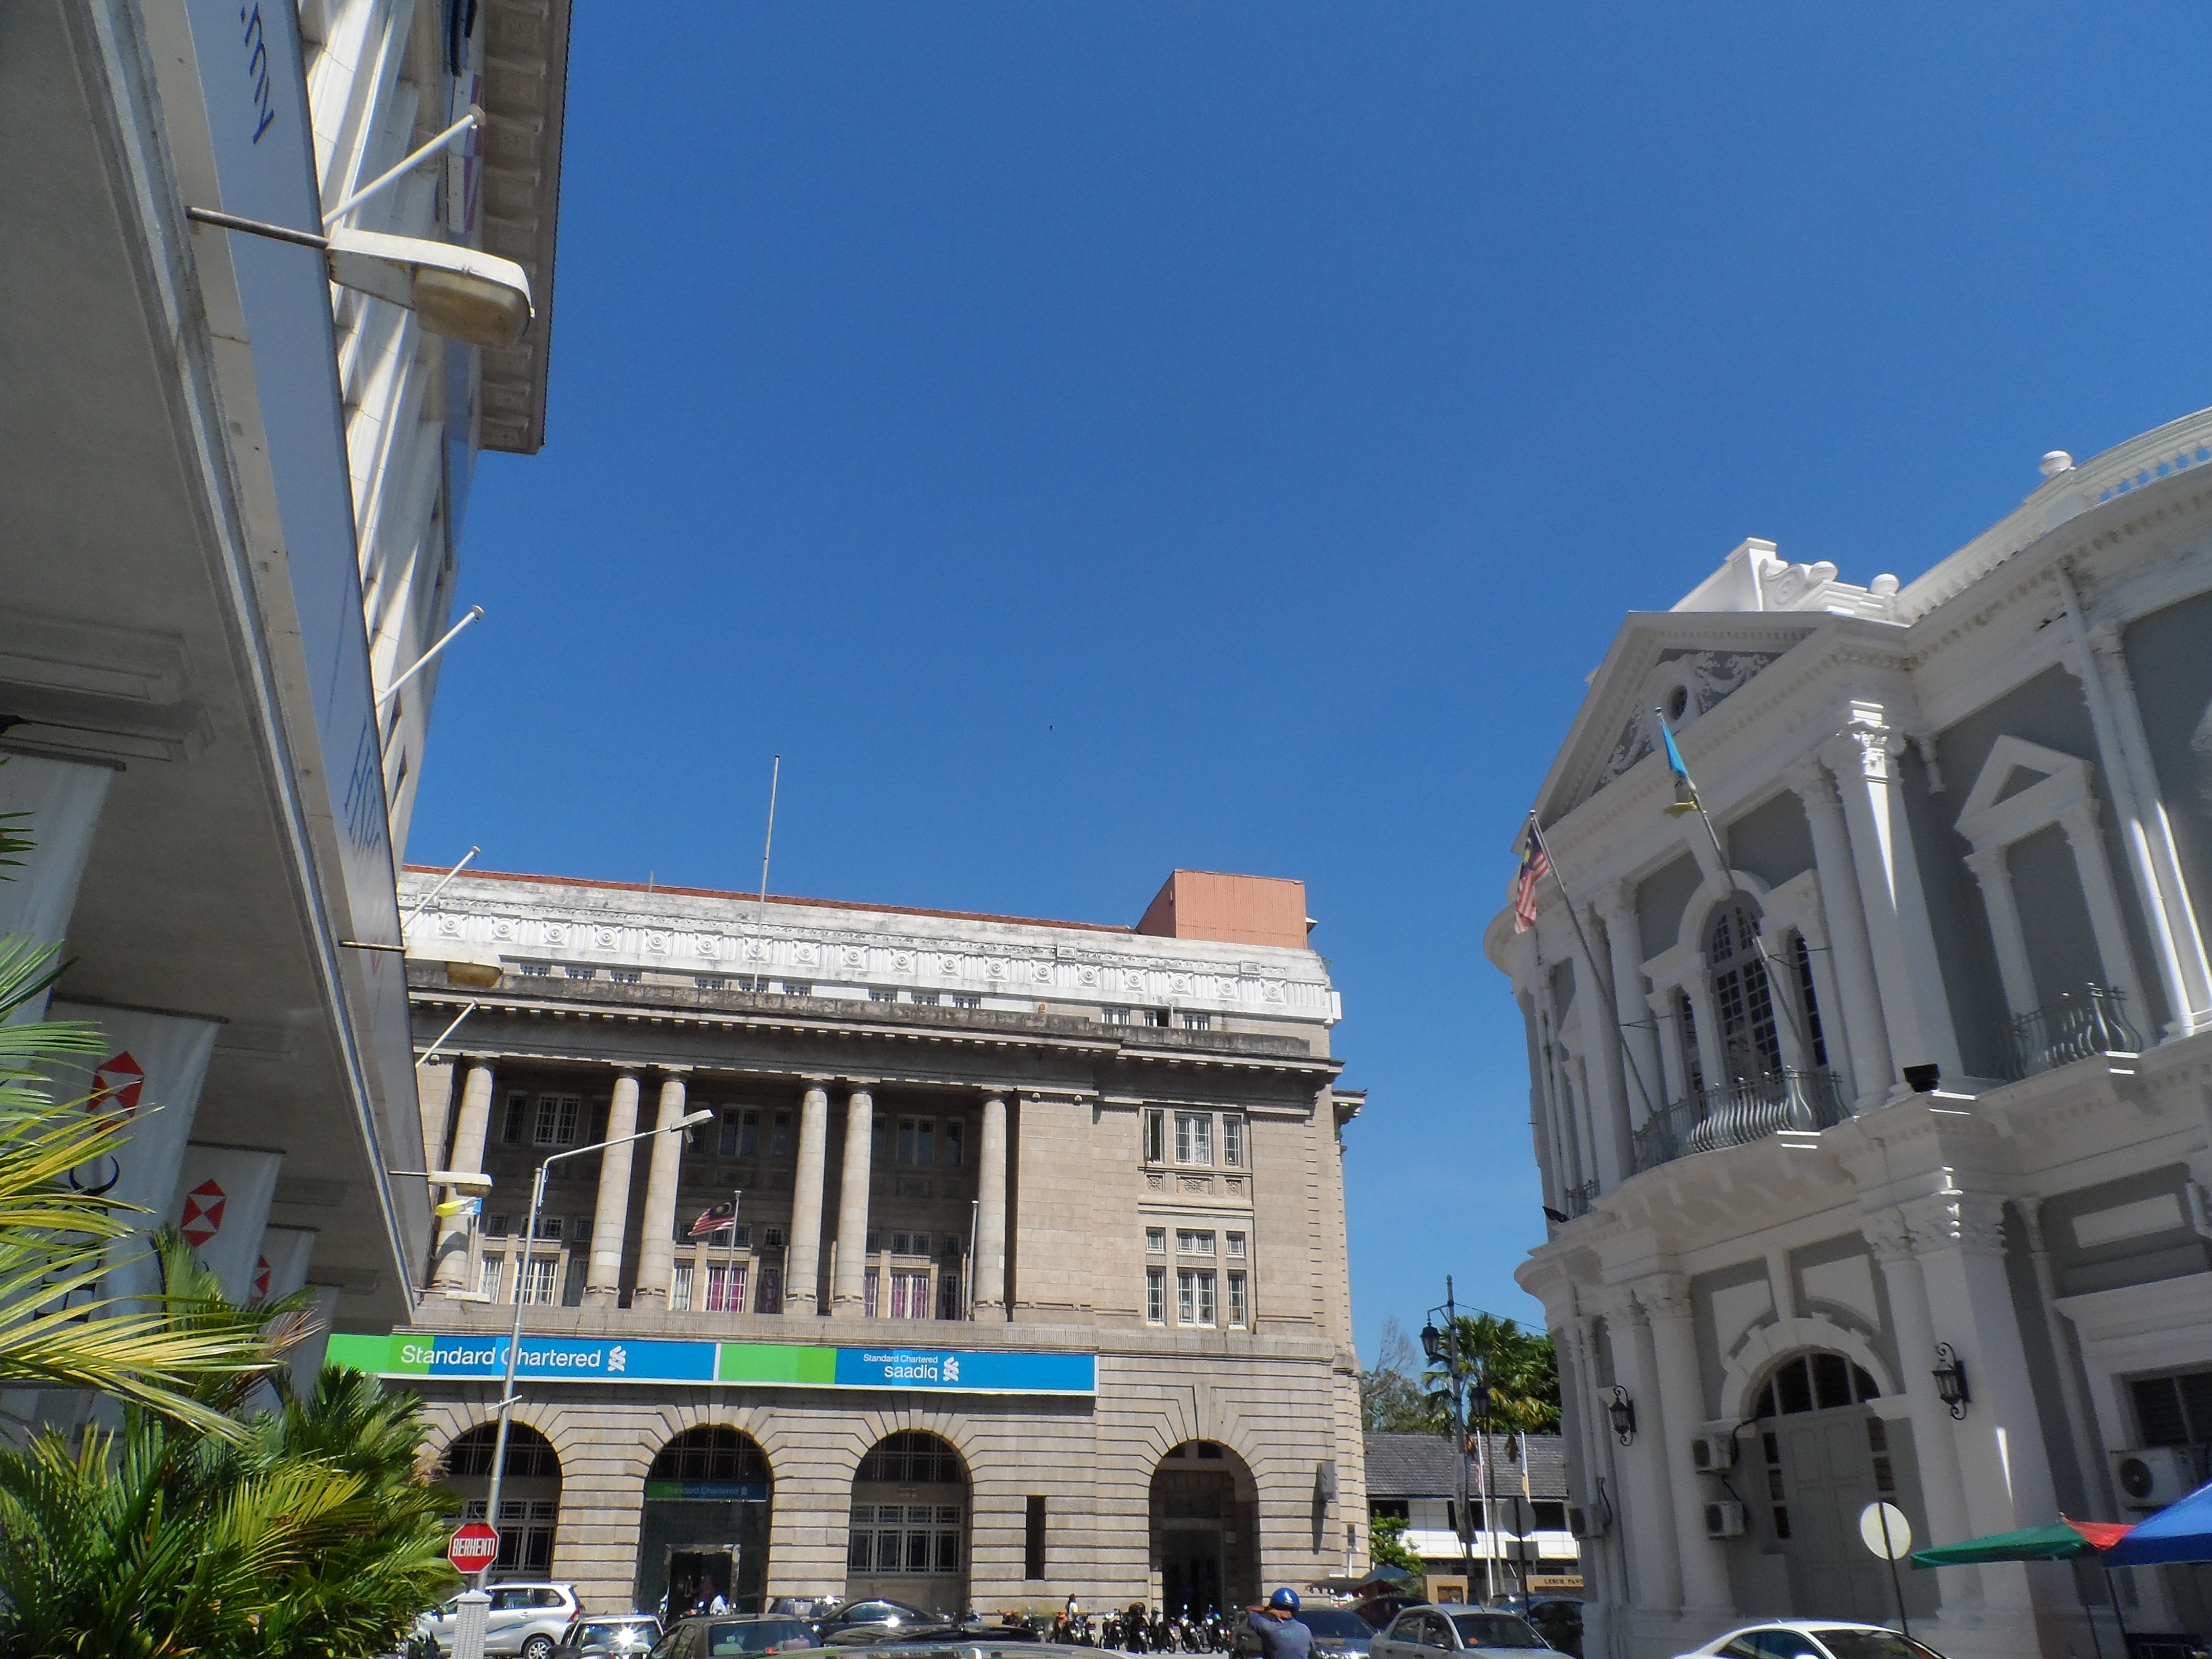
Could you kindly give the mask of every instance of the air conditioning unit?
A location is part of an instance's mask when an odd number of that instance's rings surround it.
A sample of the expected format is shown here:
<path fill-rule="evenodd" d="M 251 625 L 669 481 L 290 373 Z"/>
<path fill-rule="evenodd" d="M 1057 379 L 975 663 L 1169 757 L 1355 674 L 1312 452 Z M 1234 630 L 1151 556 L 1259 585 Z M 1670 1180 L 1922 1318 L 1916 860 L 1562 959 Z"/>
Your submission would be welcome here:
<path fill-rule="evenodd" d="M 1746 1531 L 1746 1511 L 1743 1504 L 1731 1501 L 1708 1502 L 1704 1507 L 1706 1535 L 1713 1539 L 1730 1539 L 1742 1537 Z"/>
<path fill-rule="evenodd" d="M 2141 1510 L 2160 1509 L 2185 1496 L 2198 1485 L 2195 1460 L 2185 1448 L 2153 1447 L 2109 1453 L 2112 1476 L 2125 1507 Z"/>
<path fill-rule="evenodd" d="M 1604 1537 L 1607 1530 L 1607 1519 L 1602 1509 L 1586 1509 L 1582 1505 L 1569 1506 L 1567 1513 L 1568 1529 L 1576 1539 L 1594 1539 Z"/>
<path fill-rule="evenodd" d="M 1692 1466 L 1698 1473 L 1718 1472 L 1734 1468 L 1737 1461 L 1738 1443 L 1733 1431 L 1701 1434 L 1694 1437 L 1692 1443 Z"/>

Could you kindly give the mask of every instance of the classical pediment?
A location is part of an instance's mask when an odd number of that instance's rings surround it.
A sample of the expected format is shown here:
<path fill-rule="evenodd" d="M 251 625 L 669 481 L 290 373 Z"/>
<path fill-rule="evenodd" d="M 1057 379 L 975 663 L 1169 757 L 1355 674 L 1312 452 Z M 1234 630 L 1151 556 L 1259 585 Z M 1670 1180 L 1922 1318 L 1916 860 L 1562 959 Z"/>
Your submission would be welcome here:
<path fill-rule="evenodd" d="M 1572 810 L 1654 753 L 1659 739 L 1655 709 L 1663 709 L 1678 732 L 1693 726 L 1822 623 L 1824 617 L 1801 613 L 1723 614 L 1631 613 L 1597 672 L 1539 799 L 1542 816 L 1548 822 Z"/>

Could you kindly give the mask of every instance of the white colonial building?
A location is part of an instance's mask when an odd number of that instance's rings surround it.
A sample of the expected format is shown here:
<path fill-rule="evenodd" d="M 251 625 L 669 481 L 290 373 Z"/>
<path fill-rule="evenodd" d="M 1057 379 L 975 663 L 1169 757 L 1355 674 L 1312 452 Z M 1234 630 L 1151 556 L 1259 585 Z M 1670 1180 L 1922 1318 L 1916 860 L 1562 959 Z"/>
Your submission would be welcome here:
<path fill-rule="evenodd" d="M 2164 427 L 2079 467 L 2056 453 L 2023 506 L 1909 585 L 1885 574 L 1860 587 L 1749 540 L 1674 610 L 1626 618 L 1535 804 L 1582 931 L 1548 880 L 1533 931 L 1500 914 L 1486 943 L 1523 1009 L 1550 1236 L 1520 1271 L 1559 1341 L 1595 1656 L 1671 1656 L 1742 1620 L 1782 1613 L 1893 1619 L 1890 1578 L 1858 1536 L 1862 1508 L 1881 1497 L 1903 1508 L 1921 1544 L 2075 1518 L 2130 1521 L 2199 1483 L 2212 1437 L 2212 979 L 2197 908 L 2212 885 L 2212 414 Z M 2090 1653 L 2072 1567 L 2014 1565 L 1905 1574 L 1914 1632 L 1954 1656 Z M 2212 1612 L 2190 1569 L 2124 1574 L 2121 1611 L 2136 1632 L 2207 1633 Z M 1652 711 L 1668 714 L 1719 840 L 1676 801 Z"/>

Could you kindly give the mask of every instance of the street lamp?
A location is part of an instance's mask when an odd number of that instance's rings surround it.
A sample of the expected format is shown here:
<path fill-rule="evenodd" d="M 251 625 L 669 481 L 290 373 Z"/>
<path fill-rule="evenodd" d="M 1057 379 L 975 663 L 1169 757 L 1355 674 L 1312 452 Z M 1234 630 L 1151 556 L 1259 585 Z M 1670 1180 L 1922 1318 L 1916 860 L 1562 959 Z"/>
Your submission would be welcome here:
<path fill-rule="evenodd" d="M 657 1127 L 551 1154 L 540 1163 L 535 1176 L 520 1263 L 514 1282 L 514 1315 L 506 1362 L 486 1512 L 487 1522 L 496 1530 L 513 1406 L 516 1403 L 515 1386 L 525 1307 L 525 1290 L 550 1168 L 552 1163 L 602 1151 L 615 1145 L 644 1139 L 657 1134 L 685 1131 L 714 1119 L 714 1112 L 703 1109 Z M 496 1556 L 480 1571 L 478 1583 L 496 1562 Z M 457 1659 L 480 1659 L 480 1656 L 459 1655 L 457 1642 Z"/>
<path fill-rule="evenodd" d="M 1459 1462 L 1459 1492 L 1463 1577 L 1471 1599 L 1473 1584 L 1473 1528 L 1470 1522 L 1466 1461 L 1468 1436 L 1463 1398 L 1466 1382 L 1459 1352 L 1459 1327 L 1452 1276 L 1447 1275 L 1447 1303 L 1429 1310 L 1419 1338 L 1430 1364 L 1445 1366 L 1448 1386 L 1449 1425 Z M 1485 1469 L 1483 1522 L 1486 1535 L 1489 1525 L 1487 1492 L 1487 1446 L 1481 1447 Z M 1486 1584 L 1486 1594 L 1495 1594 L 1494 1574 Z M 1445 1318 L 1441 1332 L 1435 1320 L 1440 1312 Z"/>

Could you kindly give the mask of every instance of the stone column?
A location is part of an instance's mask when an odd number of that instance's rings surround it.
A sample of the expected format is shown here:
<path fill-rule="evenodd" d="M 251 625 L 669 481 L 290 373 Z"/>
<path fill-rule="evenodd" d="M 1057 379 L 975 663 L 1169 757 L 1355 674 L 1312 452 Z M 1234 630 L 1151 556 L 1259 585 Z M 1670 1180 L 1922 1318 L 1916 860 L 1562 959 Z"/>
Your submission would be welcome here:
<path fill-rule="evenodd" d="M 1811 1070 L 1814 1063 L 1804 1018 L 1802 988 L 1796 967 L 1795 943 L 1797 930 L 1793 927 L 1759 933 L 1759 947 L 1771 964 L 1769 994 L 1775 1006 L 1778 1042 L 1784 1068 L 1800 1071 Z"/>
<path fill-rule="evenodd" d="M 2005 1267 L 2001 1200 L 1953 1189 L 1904 1206 L 1926 1284 L 1933 1334 L 1953 1347 L 1966 1368 L 1970 1398 L 1965 1417 L 1953 1426 L 1971 1527 L 1969 1535 L 1983 1535 L 2041 1523 L 2057 1511 L 2057 1499 Z M 1982 1570 L 1987 1605 L 2024 1613 L 2031 1610 L 2029 1584 L 2021 1566 L 1990 1565 Z"/>
<path fill-rule="evenodd" d="M 873 1097 L 866 1086 L 854 1086 L 848 1098 L 845 1146 L 843 1153 L 831 1314 L 832 1318 L 859 1318 L 864 1315 L 866 1273 L 867 1263 L 866 1243 L 873 1139 Z"/>
<path fill-rule="evenodd" d="M 1688 1280 L 1680 1274 L 1658 1274 L 1638 1282 L 1635 1295 L 1647 1313 L 1657 1374 L 1659 1422 L 1674 1525 L 1680 1540 L 1682 1603 L 1686 1614 L 1707 1614 L 1724 1623 L 1733 1607 L 1726 1562 L 1720 1544 L 1706 1534 L 1704 1514 L 1705 1492 L 1691 1460 L 1692 1443 L 1706 1421 Z"/>
<path fill-rule="evenodd" d="M 1901 1385 L 1908 1405 L 1930 1536 L 1938 1542 L 1973 1535 L 1950 1417 L 1935 1392 L 1932 1376 L 1937 1343 L 1921 1267 L 1913 1255 L 1911 1233 L 1902 1213 L 1893 1209 L 1869 1218 L 1862 1228 L 1883 1274 L 1895 1325 Z M 1937 1570 L 1940 1598 L 1946 1607 L 1978 1607 L 1984 1597 L 1978 1568 L 1966 1566 Z"/>
<path fill-rule="evenodd" d="M 2088 672 L 2083 678 L 2108 788 L 2112 791 L 2131 873 L 2134 877 L 2178 1035 L 2212 1023 L 2212 969 L 2166 811 L 2119 628 L 2105 622 L 2085 630 Z"/>
<path fill-rule="evenodd" d="M 808 1079 L 802 1102 L 784 1311 L 794 1316 L 811 1318 L 820 1315 L 822 1223 L 825 1185 L 828 1093 L 823 1080 Z"/>
<path fill-rule="evenodd" d="M 1678 1103 L 1687 1097 L 1688 1088 L 1679 1009 L 1680 988 L 1671 985 L 1654 990 L 1648 998 L 1661 1050 L 1663 1091 L 1668 1104 Z"/>
<path fill-rule="evenodd" d="M 2085 1393 L 2071 1324 L 2056 1306 L 2059 1293 L 2042 1224 L 2042 1198 L 2022 1197 L 2014 1200 L 2027 1240 L 2067 1424 L 2069 1443 L 2079 1471 L 2084 1498 L 2109 1513 L 2118 1509 L 2101 1445 L 2094 1431 L 2095 1419 Z"/>
<path fill-rule="evenodd" d="M 2089 915 L 2101 971 L 2107 986 L 2119 990 L 2141 1010 L 2142 983 L 2136 971 L 2098 819 L 2097 803 L 2093 796 L 2063 811 L 2059 821 L 2071 851 Z M 2154 1041 L 2154 1033 L 2147 1033 L 2147 1040 Z"/>
<path fill-rule="evenodd" d="M 1650 1329 L 1644 1309 L 1624 1289 L 1613 1289 L 1603 1301 L 1616 1381 L 1637 1408 L 1638 1424 L 1631 1445 L 1616 1450 L 1615 1462 L 1625 1486 L 1618 1509 L 1629 1571 L 1632 1603 L 1638 1609 L 1658 1611 L 1679 1607 L 1682 1599 L 1681 1568 L 1669 1497 L 1669 1480 L 1663 1443 L 1666 1437 Z M 1595 1403 L 1601 1424 L 1609 1424 L 1610 1389 L 1601 1389 Z"/>
<path fill-rule="evenodd" d="M 1002 1093 L 994 1092 L 984 1100 L 981 1132 L 978 1220 L 974 1304 L 977 1317 L 1004 1316 L 1006 1227 L 1006 1179 L 1008 1156 L 1006 1102 Z"/>
<path fill-rule="evenodd" d="M 1620 1038 L 1632 1065 L 1626 1079 L 1632 1127 L 1640 1127 L 1649 1116 L 1666 1105 L 1664 1080 L 1655 1031 L 1645 1018 L 1648 1007 L 1639 918 L 1626 883 L 1615 882 L 1599 891 L 1595 908 L 1606 932 L 1613 1003 L 1620 1021 Z"/>
<path fill-rule="evenodd" d="M 2015 1018 L 2034 1012 L 2038 999 L 2008 866 L 2008 849 L 2002 846 L 1978 850 L 1966 855 L 1965 862 L 1977 880 L 1990 931 L 2008 1009 Z"/>
<path fill-rule="evenodd" d="M 675 1213 L 684 1135 L 665 1131 L 685 1115 L 685 1085 L 681 1073 L 671 1073 L 661 1085 L 655 1127 L 663 1131 L 653 1139 L 641 1229 L 641 1242 L 637 1277 L 632 1299 L 634 1308 L 665 1308 L 673 1269 Z"/>
<path fill-rule="evenodd" d="M 619 1304 L 621 1275 L 635 1142 L 623 1142 L 603 1150 L 585 1293 L 586 1305 L 605 1307 Z M 635 1072 L 618 1073 L 613 1085 L 605 1136 L 611 1140 L 635 1133 L 640 1088 Z"/>
<path fill-rule="evenodd" d="M 1905 738 L 1887 724 L 1881 705 L 1856 701 L 1849 707 L 1844 729 L 1820 751 L 1837 776 L 1858 878 L 1858 885 L 1893 1058 L 1898 1065 L 1936 1063 L 1946 1077 L 1960 1076 L 1963 1069 L 1894 759 L 1904 750 Z"/>
<path fill-rule="evenodd" d="M 494 1091 L 494 1072 L 482 1058 L 471 1060 L 465 1079 L 449 1168 L 459 1173 L 481 1172 Z M 447 1293 L 471 1289 L 467 1283 L 469 1218 L 465 1217 L 442 1218 L 434 1261 L 433 1291 Z"/>
<path fill-rule="evenodd" d="M 1863 1109 L 1884 1099 L 1895 1076 L 1844 815 L 1834 783 L 1820 762 L 1808 756 L 1791 767 L 1784 775 L 1805 808 L 1815 854 L 1816 880 L 1821 896 L 1839 994 L 1842 1042 L 1838 1045 L 1832 1030 L 1829 1040 L 1832 1052 L 1838 1047 L 1848 1058 L 1855 1103 Z"/>
<path fill-rule="evenodd" d="M 1722 1089 L 1730 1081 L 1722 1039 L 1720 1014 L 1703 952 L 1691 953 L 1692 971 L 1681 988 L 1691 1001 L 1698 1058 L 1706 1089 Z"/>
<path fill-rule="evenodd" d="M 1577 981 L 1583 1085 L 1590 1109 L 1595 1174 L 1603 1190 L 1612 1191 L 1633 1173 L 1632 1130 L 1638 1108 L 1624 1063 L 1624 1050 L 1607 967 L 1578 953 L 1572 960 Z"/>

